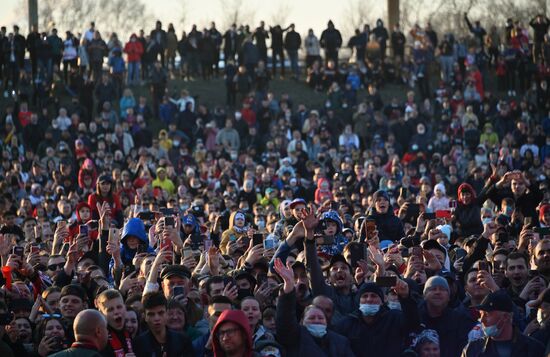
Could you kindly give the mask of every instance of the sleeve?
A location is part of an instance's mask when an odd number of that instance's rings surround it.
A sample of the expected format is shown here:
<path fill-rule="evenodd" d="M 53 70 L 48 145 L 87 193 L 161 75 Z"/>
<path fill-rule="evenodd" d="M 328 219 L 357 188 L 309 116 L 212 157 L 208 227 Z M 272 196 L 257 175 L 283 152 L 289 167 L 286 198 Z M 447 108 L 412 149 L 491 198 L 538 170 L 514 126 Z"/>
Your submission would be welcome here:
<path fill-rule="evenodd" d="M 285 263 L 286 265 L 286 260 L 292 248 L 287 244 L 286 240 L 279 245 L 274 255 L 269 263 L 269 269 L 271 273 L 275 273 L 274 268 L 273 270 L 274 263 L 277 258 L 280 258 L 284 265 Z"/>
<path fill-rule="evenodd" d="M 296 296 L 294 290 L 290 293 L 280 295 L 277 302 L 276 315 L 276 332 L 277 340 L 288 349 L 299 344 L 300 342 L 300 326 L 296 317 Z"/>
<path fill-rule="evenodd" d="M 331 297 L 333 296 L 333 292 L 332 288 L 326 283 L 322 272 L 321 267 L 317 258 L 316 249 L 315 243 L 308 243 L 304 240 L 305 249 L 306 265 L 312 290 L 313 296 L 324 295 Z"/>
<path fill-rule="evenodd" d="M 402 327 L 403 331 L 407 334 L 411 332 L 416 331 L 420 326 L 420 315 L 417 306 L 416 301 L 410 296 L 404 299 L 398 298 L 402 308 L 403 318 L 403 323 Z M 405 337 L 406 335 L 402 336 Z"/>

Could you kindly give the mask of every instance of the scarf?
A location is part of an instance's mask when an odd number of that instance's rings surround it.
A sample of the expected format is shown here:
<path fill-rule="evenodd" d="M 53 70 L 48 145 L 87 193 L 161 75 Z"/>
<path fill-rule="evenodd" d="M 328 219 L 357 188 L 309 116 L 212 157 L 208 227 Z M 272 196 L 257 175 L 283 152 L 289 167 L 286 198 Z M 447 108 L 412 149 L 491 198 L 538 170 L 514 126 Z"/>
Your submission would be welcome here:
<path fill-rule="evenodd" d="M 125 349 L 116 331 L 109 329 L 109 343 L 116 357 L 124 357 L 126 353 Z M 126 348 L 128 349 L 127 353 L 133 353 L 131 339 L 127 331 L 123 331 L 124 336 L 126 344 Z"/>

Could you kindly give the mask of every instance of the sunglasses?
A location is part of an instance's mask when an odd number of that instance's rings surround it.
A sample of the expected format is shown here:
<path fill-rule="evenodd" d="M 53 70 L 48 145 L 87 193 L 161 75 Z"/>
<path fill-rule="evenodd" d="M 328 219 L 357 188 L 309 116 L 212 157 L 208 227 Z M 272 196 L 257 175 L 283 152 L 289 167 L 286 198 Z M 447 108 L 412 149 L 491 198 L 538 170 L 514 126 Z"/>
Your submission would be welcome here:
<path fill-rule="evenodd" d="M 48 270 L 55 271 L 59 269 L 63 269 L 64 265 L 66 264 L 64 263 L 60 263 L 56 264 L 48 265 Z"/>
<path fill-rule="evenodd" d="M 59 318 L 63 317 L 59 314 L 48 314 L 46 313 L 41 315 L 42 317 L 42 318 L 46 319 L 55 318 Z"/>

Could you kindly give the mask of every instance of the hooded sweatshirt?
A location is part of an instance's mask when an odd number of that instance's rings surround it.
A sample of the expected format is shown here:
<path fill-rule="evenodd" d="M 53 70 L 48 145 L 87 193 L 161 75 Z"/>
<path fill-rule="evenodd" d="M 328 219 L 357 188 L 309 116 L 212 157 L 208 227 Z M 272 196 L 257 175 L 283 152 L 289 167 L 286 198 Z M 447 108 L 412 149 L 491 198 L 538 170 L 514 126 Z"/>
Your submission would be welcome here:
<path fill-rule="evenodd" d="M 442 181 L 441 183 L 436 184 L 434 188 L 434 193 L 436 189 L 437 190 L 440 190 L 443 194 L 441 198 L 437 198 L 435 195 L 431 197 L 428 203 L 428 208 L 432 211 L 430 212 L 435 212 L 439 210 L 448 210 L 449 208 L 449 199 L 446 195 L 446 191 L 445 186 Z"/>
<path fill-rule="evenodd" d="M 476 199 L 476 193 L 472 186 L 467 183 L 463 183 L 459 186 L 457 194 L 459 198 L 457 207 L 454 213 L 454 217 L 457 224 L 457 230 L 460 236 L 465 237 L 472 235 L 480 235 L 483 231 L 483 225 L 481 221 L 480 212 L 481 208 Z M 463 190 L 469 191 L 471 195 L 470 203 L 466 204 L 460 198 L 460 192 Z"/>
<path fill-rule="evenodd" d="M 132 218 L 124 225 L 122 233 L 120 246 L 121 258 L 124 264 L 130 264 L 132 260 L 135 255 L 137 250 L 131 249 L 127 246 L 126 241 L 129 236 L 135 236 L 140 240 L 140 244 L 144 244 L 147 245 L 147 252 L 154 253 L 154 249 L 149 246 L 149 242 L 146 233 L 144 224 L 142 220 L 138 218 Z"/>
<path fill-rule="evenodd" d="M 318 249 L 319 251 L 332 256 L 338 254 L 342 254 L 344 246 L 348 243 L 347 239 L 342 233 L 343 225 L 342 221 L 337 212 L 333 210 L 329 210 L 321 215 L 321 221 L 332 221 L 336 223 L 338 227 L 336 234 L 334 236 L 334 243 L 331 245 L 319 246 Z"/>
<path fill-rule="evenodd" d="M 330 187 L 329 181 L 325 178 L 320 178 L 317 183 L 317 188 L 315 192 L 315 203 L 318 204 L 322 204 L 324 201 L 333 199 L 333 196 Z"/>
<path fill-rule="evenodd" d="M 245 353 L 242 357 L 249 357 L 253 356 L 253 352 L 252 335 L 250 329 L 248 320 L 243 312 L 239 310 L 225 310 L 221 314 L 212 330 L 212 335 L 216 336 L 220 328 L 224 323 L 231 322 L 239 326 L 241 330 L 246 336 L 246 344 Z M 224 357 L 225 353 L 220 346 L 218 338 L 214 337 L 213 340 L 214 357 Z"/>
<path fill-rule="evenodd" d="M 230 241 L 238 239 L 247 235 L 246 230 L 237 228 L 234 223 L 236 213 L 240 213 L 244 215 L 244 213 L 240 211 L 236 211 L 231 214 L 229 220 L 229 228 L 222 233 L 221 242 L 219 247 L 223 254 L 227 254 L 227 247 Z M 246 226 L 246 220 L 245 222 L 245 228 Z"/>

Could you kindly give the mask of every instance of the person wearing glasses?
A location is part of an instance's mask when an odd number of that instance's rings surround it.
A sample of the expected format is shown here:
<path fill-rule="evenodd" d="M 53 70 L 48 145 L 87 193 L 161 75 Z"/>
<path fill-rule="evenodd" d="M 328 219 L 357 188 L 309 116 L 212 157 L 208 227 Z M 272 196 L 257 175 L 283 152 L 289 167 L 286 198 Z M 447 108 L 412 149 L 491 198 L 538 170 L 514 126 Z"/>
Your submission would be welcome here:
<path fill-rule="evenodd" d="M 237 356 L 248 357 L 253 355 L 253 346 L 252 335 L 247 317 L 241 310 L 225 310 L 220 315 L 212 331 L 214 356 L 215 357 Z"/>

